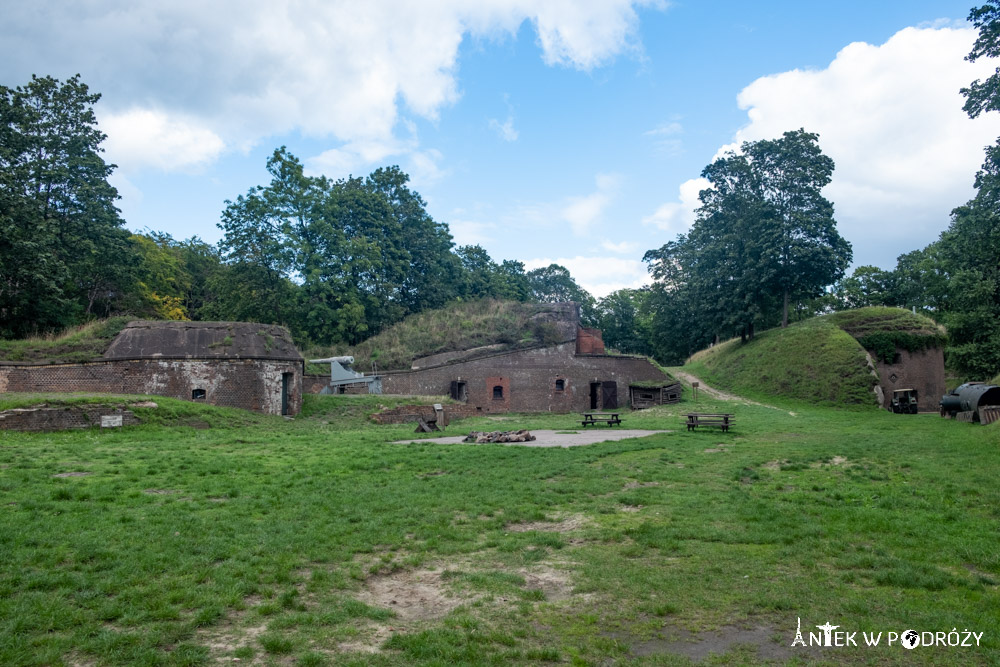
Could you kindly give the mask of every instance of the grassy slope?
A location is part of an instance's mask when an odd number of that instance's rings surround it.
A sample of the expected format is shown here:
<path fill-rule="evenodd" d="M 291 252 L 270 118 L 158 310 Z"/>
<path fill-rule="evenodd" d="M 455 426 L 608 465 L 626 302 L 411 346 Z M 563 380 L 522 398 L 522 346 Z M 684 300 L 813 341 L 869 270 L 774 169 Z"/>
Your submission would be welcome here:
<path fill-rule="evenodd" d="M 355 357 L 355 368 L 368 370 L 374 358 L 380 369 L 407 369 L 415 358 L 438 353 L 494 344 L 502 344 L 509 347 L 527 346 L 543 342 L 555 342 L 550 327 L 530 325 L 530 317 L 539 311 L 540 305 L 505 301 L 482 300 L 469 302 L 457 302 L 436 310 L 415 314 L 373 337 L 354 347 L 317 347 L 303 352 L 306 359 L 349 354 Z M 310 368 L 310 372 L 329 372 L 328 365 L 316 369 Z"/>
<path fill-rule="evenodd" d="M 0 361 L 28 361 L 32 362 L 45 361 L 69 363 L 85 361 L 101 357 L 113 339 L 133 317 L 123 316 L 96 321 L 70 329 L 58 335 L 36 337 L 18 340 L 0 340 Z"/>
<path fill-rule="evenodd" d="M 830 621 L 848 630 L 984 631 L 980 648 L 842 648 L 822 654 L 832 663 L 925 664 L 987 664 L 1000 660 L 998 474 L 1000 430 L 931 417 L 837 410 L 787 400 L 785 411 L 708 399 L 624 415 L 627 428 L 672 428 L 665 435 L 569 449 L 390 443 L 412 435 L 412 425 L 376 427 L 360 414 L 335 422 L 352 397 L 310 397 L 307 415 L 293 421 L 256 416 L 253 425 L 233 425 L 214 408 L 189 404 L 212 429 L 147 425 L 112 431 L 3 435 L 0 459 L 0 664 L 198 665 L 238 657 L 246 664 L 535 664 L 545 661 L 604 664 L 647 653 L 641 664 L 684 664 L 683 658 L 656 654 L 660 633 L 703 632 L 730 626 L 770 628 L 788 653 L 797 616 L 808 626 Z M 440 618 L 412 622 L 356 597 L 368 586 L 434 568 L 447 594 L 467 602 Z M 572 428 L 575 415 L 509 415 L 459 422 L 448 429 Z M 736 432 L 679 430 L 681 413 L 691 410 L 737 412 Z M 568 533 L 511 530 L 519 521 L 575 519 Z M 560 596 L 536 585 L 532 576 L 557 573 L 568 581 Z M 753 647 L 731 647 L 724 661 L 754 662 Z M 369 640 L 378 654 L 343 652 L 342 643 Z M 87 472 L 87 476 L 53 477 L 63 472 Z"/>
<path fill-rule="evenodd" d="M 865 352 L 854 338 L 827 318 L 814 318 L 785 328 L 764 331 L 746 344 L 733 340 L 695 354 L 686 369 L 713 385 L 760 397 L 781 396 L 838 405 L 875 405 L 876 399 L 872 389 L 876 381 L 867 364 Z"/>
<path fill-rule="evenodd" d="M 943 345 L 945 340 L 944 330 L 929 318 L 899 308 L 870 307 L 825 315 L 792 325 L 788 328 L 765 331 L 745 345 L 733 340 L 695 354 L 689 364 L 691 372 L 720 387 L 760 397 L 782 396 L 838 405 L 875 405 L 876 399 L 872 389 L 876 382 L 866 362 L 865 351 L 859 341 L 879 348 L 887 346 L 890 355 L 898 345 L 910 349 Z"/>

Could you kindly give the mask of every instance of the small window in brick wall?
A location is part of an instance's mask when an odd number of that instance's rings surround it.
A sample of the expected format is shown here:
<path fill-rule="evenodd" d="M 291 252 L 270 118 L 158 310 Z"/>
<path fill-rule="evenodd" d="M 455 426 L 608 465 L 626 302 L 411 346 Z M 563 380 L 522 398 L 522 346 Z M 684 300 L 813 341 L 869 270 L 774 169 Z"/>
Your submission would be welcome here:
<path fill-rule="evenodd" d="M 206 390 L 199 388 L 197 388 L 192 391 L 192 400 L 206 400 Z"/>
<path fill-rule="evenodd" d="M 493 400 L 503 400 L 503 388 L 500 384 L 493 387 Z"/>
<path fill-rule="evenodd" d="M 564 391 L 565 389 L 565 380 L 563 379 L 557 379 L 555 382 L 555 390 L 558 391 Z"/>

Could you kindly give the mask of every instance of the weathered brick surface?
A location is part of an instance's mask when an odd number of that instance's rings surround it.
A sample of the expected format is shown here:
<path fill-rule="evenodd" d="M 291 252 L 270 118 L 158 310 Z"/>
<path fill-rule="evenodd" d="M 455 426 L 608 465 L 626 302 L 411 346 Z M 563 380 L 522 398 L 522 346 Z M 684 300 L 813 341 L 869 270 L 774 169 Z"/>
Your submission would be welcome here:
<path fill-rule="evenodd" d="M 33 431 L 47 431 L 89 428 L 101 427 L 101 416 L 122 416 L 122 426 L 138 424 L 139 421 L 131 411 L 111 406 L 69 406 L 44 406 L 0 411 L 0 430 Z"/>
<path fill-rule="evenodd" d="M 605 354 L 605 349 L 603 341 L 602 333 L 599 329 L 583 328 L 579 328 L 576 339 L 576 354 L 601 355 Z"/>
<path fill-rule="evenodd" d="M 385 394 L 448 395 L 453 381 L 467 382 L 468 405 L 476 407 L 479 412 L 540 412 L 545 411 L 560 412 L 591 410 L 591 384 L 612 381 L 617 384 L 619 407 L 628 407 L 628 385 L 633 382 L 668 381 L 668 377 L 646 359 L 641 357 L 600 355 L 577 355 L 575 341 L 554 346 L 514 351 L 477 359 L 415 370 L 387 372 L 381 377 Z M 499 383 L 504 389 L 502 400 L 494 399 L 493 387 Z M 563 390 L 556 389 L 558 379 L 563 379 Z"/>
<path fill-rule="evenodd" d="M 241 360 L 226 359 L 206 360 L 166 359 L 98 361 L 78 364 L 32 365 L 0 364 L 0 392 L 87 392 L 121 394 L 150 394 L 192 400 L 194 390 L 205 390 L 204 402 L 214 405 L 235 407 L 273 414 L 281 414 L 281 392 L 283 375 L 288 374 L 288 413 L 296 415 L 302 408 L 302 363 L 293 361 L 251 359 Z"/>
<path fill-rule="evenodd" d="M 937 347 L 911 353 L 905 350 L 897 350 L 898 355 L 896 363 L 888 364 L 879 360 L 876 365 L 880 378 L 880 384 L 884 393 L 884 407 L 888 408 L 894 390 L 910 388 L 918 390 L 918 410 L 923 411 L 934 412 L 938 411 L 941 398 L 946 392 L 943 351 Z"/>

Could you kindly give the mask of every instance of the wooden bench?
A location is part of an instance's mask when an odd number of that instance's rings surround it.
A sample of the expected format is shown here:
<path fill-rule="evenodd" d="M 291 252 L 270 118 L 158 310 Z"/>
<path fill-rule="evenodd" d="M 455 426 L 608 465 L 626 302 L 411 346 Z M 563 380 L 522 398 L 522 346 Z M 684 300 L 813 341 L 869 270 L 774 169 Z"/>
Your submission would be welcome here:
<path fill-rule="evenodd" d="M 723 413 L 718 414 L 700 413 L 688 413 L 686 416 L 686 422 L 687 430 L 691 431 L 700 426 L 719 426 L 725 433 L 734 422 L 734 415 Z"/>
<path fill-rule="evenodd" d="M 591 425 L 596 425 L 600 423 L 607 423 L 609 427 L 621 424 L 620 413 L 583 413 L 584 420 L 581 422 L 584 427 Z"/>

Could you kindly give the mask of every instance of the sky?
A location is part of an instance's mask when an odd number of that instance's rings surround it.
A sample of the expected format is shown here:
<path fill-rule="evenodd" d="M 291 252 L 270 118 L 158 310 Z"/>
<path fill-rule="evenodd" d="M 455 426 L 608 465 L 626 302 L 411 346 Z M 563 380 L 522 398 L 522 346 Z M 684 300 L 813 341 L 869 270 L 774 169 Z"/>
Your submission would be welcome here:
<path fill-rule="evenodd" d="M 95 108 L 127 227 L 216 242 L 224 202 L 269 181 L 265 160 L 280 145 L 302 160 L 310 174 L 341 178 L 396 164 L 408 173 L 434 219 L 448 224 L 457 245 L 481 244 L 495 260 L 517 259 L 531 269 L 555 262 L 568 268 L 578 283 L 597 297 L 650 281 L 641 256 L 691 228 L 705 165 L 745 141 L 774 138 L 799 127 L 819 134 L 820 147 L 837 165 L 825 195 L 833 202 L 839 231 L 854 247 L 854 264 L 893 268 L 898 255 L 924 247 L 948 227 L 950 211 L 970 199 L 984 147 L 1000 137 L 1000 113 L 971 120 L 962 111 L 961 87 L 994 72 L 996 61 L 966 62 L 976 31 L 965 21 L 972 4 L 944 0 L 840 0 L 834 3 L 702 0 L 367 0 L 215 0 L 93 0 L 83 3 L 6 1 L 0 28 L 0 86 L 22 86 L 34 74 L 65 79 L 77 73 L 102 99 Z"/>

